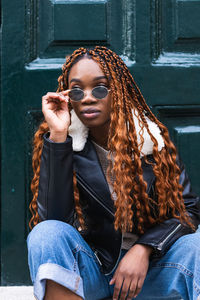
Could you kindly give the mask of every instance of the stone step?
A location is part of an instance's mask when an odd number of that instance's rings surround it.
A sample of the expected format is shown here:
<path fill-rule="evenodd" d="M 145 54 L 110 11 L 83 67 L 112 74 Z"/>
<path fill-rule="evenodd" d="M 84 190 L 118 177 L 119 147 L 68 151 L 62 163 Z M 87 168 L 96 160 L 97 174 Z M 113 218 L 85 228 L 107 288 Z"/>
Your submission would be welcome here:
<path fill-rule="evenodd" d="M 33 287 L 31 286 L 4 286 L 0 287 L 0 300 L 35 300 L 35 298 L 33 295 Z"/>

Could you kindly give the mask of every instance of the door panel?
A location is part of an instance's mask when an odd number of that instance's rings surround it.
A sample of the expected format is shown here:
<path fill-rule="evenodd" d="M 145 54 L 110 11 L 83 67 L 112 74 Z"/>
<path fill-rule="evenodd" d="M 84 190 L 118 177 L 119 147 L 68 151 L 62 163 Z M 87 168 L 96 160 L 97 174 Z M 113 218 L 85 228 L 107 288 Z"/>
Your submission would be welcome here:
<path fill-rule="evenodd" d="M 176 106 L 156 106 L 154 111 L 158 117 L 168 128 L 172 139 L 176 145 L 180 157 L 186 166 L 187 171 L 189 175 L 194 191 L 200 196 L 199 174 L 200 176 L 200 153 L 199 149 L 200 143 L 200 106 L 189 105 L 183 106 L 178 105 Z"/>
<path fill-rule="evenodd" d="M 2 40 L 2 81 L 1 104 L 1 147 L 2 151 L 1 162 L 1 250 L 1 285 L 13 285 L 30 284 L 27 262 L 26 238 L 29 231 L 28 226 L 30 215 L 28 207 L 32 197 L 30 190 L 30 184 L 32 175 L 31 158 L 33 133 L 42 119 L 41 106 L 41 97 L 48 91 L 55 91 L 57 86 L 57 79 L 61 71 L 61 67 L 67 55 L 80 46 L 106 45 L 118 53 L 126 62 L 148 103 L 157 115 L 168 127 L 172 138 L 176 144 L 190 175 L 195 192 L 200 193 L 198 178 L 200 166 L 199 148 L 200 144 L 200 87 L 199 82 L 200 52 L 200 34 L 199 25 L 200 1 L 160 0 L 95 0 L 32 0 L 10 1 L 2 0 L 3 11 Z M 188 18 L 188 14 L 193 17 Z"/>

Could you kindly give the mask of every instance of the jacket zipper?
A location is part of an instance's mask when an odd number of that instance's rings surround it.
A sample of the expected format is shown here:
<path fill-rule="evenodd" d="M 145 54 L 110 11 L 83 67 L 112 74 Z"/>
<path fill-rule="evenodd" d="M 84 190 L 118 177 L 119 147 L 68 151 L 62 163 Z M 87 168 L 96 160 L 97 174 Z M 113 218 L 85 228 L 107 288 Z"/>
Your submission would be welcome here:
<path fill-rule="evenodd" d="M 102 264 L 97 254 L 97 251 L 95 249 L 94 254 L 95 256 L 100 265 L 101 267 L 102 265 Z"/>
<path fill-rule="evenodd" d="M 181 224 L 179 224 L 165 239 L 160 243 L 159 244 L 157 248 L 157 249 L 161 251 L 162 249 L 162 247 L 171 236 L 175 233 L 177 232 L 175 231 L 179 231 L 178 230 L 181 226 Z"/>
<path fill-rule="evenodd" d="M 88 188 L 79 180 L 78 175 L 77 177 L 77 181 L 90 195 L 91 196 L 102 206 L 111 214 L 114 216 L 114 213 L 105 206 L 96 196 L 92 194 Z M 105 273 L 105 275 L 108 275 L 112 273 L 119 261 L 121 254 L 121 248 L 120 246 L 120 251 L 116 262 L 114 267 L 113 268 L 109 273 Z M 94 254 L 101 267 L 103 266 L 97 254 L 97 252 L 98 251 L 94 250 Z M 122 235 L 121 237 L 121 246 L 122 244 Z"/>
<path fill-rule="evenodd" d="M 121 236 L 121 244 L 119 254 L 116 262 L 114 266 L 110 272 L 109 273 L 105 273 L 105 275 L 110 275 L 115 269 L 119 262 L 119 260 L 121 256 L 122 248 L 121 250 L 122 244 L 122 234 Z"/>
<path fill-rule="evenodd" d="M 78 176 L 77 175 L 77 180 L 80 185 L 86 190 L 89 195 L 90 193 L 90 197 L 91 196 L 102 206 L 111 214 L 114 216 L 114 213 L 103 204 L 94 194 L 92 194 L 90 190 L 79 180 Z"/>
<path fill-rule="evenodd" d="M 118 257 L 114 266 L 110 272 L 108 273 L 103 273 L 106 275 L 110 275 L 115 269 L 119 262 L 119 260 L 121 256 L 121 250 L 122 250 L 120 246 L 120 249 Z M 93 252 L 95 256 L 96 257 L 98 262 L 99 262 L 100 266 L 102 267 L 103 265 L 100 260 L 98 256 L 98 251 L 94 249 L 93 248 Z M 121 237 L 121 246 L 122 244 L 122 235 Z"/>

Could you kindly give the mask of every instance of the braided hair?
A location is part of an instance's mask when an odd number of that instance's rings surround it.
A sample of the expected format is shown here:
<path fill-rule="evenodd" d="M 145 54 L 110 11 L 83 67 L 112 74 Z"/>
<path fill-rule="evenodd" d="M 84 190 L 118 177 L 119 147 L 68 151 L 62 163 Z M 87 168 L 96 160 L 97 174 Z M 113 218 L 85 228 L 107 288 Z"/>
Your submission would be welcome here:
<path fill-rule="evenodd" d="M 71 67 L 81 59 L 85 57 L 90 58 L 97 62 L 107 78 L 112 94 L 112 106 L 111 119 L 108 137 L 109 163 L 107 174 L 108 180 L 111 184 L 111 175 L 116 179 L 113 185 L 113 190 L 116 196 L 115 207 L 115 216 L 114 225 L 116 230 L 127 231 L 131 232 L 133 229 L 139 233 L 144 233 L 146 229 L 154 224 L 162 222 L 168 218 L 169 214 L 194 229 L 192 224 L 186 211 L 182 195 L 183 187 L 179 184 L 180 170 L 176 162 L 176 149 L 169 137 L 168 130 L 154 115 L 146 103 L 128 68 L 120 57 L 108 48 L 101 46 L 97 46 L 91 49 L 81 48 L 74 51 L 70 57 L 67 57 L 66 61 L 62 68 L 62 73 L 58 79 L 58 87 L 57 92 L 61 92 L 68 89 L 68 78 Z M 43 142 L 43 135 L 49 130 L 46 122 L 44 120 L 35 134 L 34 140 L 33 161 L 33 168 L 34 176 L 31 185 L 31 189 L 33 193 L 33 198 L 30 204 L 30 209 L 32 213 L 32 217 L 29 226 L 36 225 L 39 221 L 39 217 L 37 209 L 37 203 L 39 180 L 40 164 Z M 143 134 L 145 128 L 153 143 L 153 163 L 144 155 L 145 162 L 151 164 L 155 175 L 155 191 L 157 196 L 156 200 L 151 197 L 147 194 L 147 184 L 143 178 L 143 174 L 141 157 L 144 140 Z M 85 227 L 84 217 L 81 208 L 75 173 L 74 174 L 74 196 L 76 212 L 81 226 Z M 160 130 L 165 146 L 160 152 L 158 149 L 158 142 L 149 129 L 146 114 L 150 120 L 156 124 Z M 136 131 L 136 127 L 134 122 L 133 113 L 138 119 L 140 129 L 138 133 Z M 138 143 L 138 134 L 140 138 L 140 143 Z"/>

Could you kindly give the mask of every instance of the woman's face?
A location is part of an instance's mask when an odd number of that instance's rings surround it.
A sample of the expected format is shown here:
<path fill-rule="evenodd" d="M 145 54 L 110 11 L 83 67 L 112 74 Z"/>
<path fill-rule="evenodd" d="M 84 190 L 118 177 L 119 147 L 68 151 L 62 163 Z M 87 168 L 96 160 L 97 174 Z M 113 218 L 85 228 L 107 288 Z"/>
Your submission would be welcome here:
<path fill-rule="evenodd" d="M 68 85 L 69 89 L 78 88 L 82 89 L 85 94 L 84 98 L 78 102 L 70 100 L 72 106 L 75 112 L 84 125 L 91 129 L 97 127 L 108 128 L 110 123 L 111 103 L 111 91 L 104 99 L 98 99 L 93 96 L 91 92 L 94 87 L 99 86 L 106 86 L 109 90 L 109 83 L 107 79 L 98 64 L 93 59 L 83 58 L 74 65 L 72 67 L 69 74 L 68 81 Z"/>

